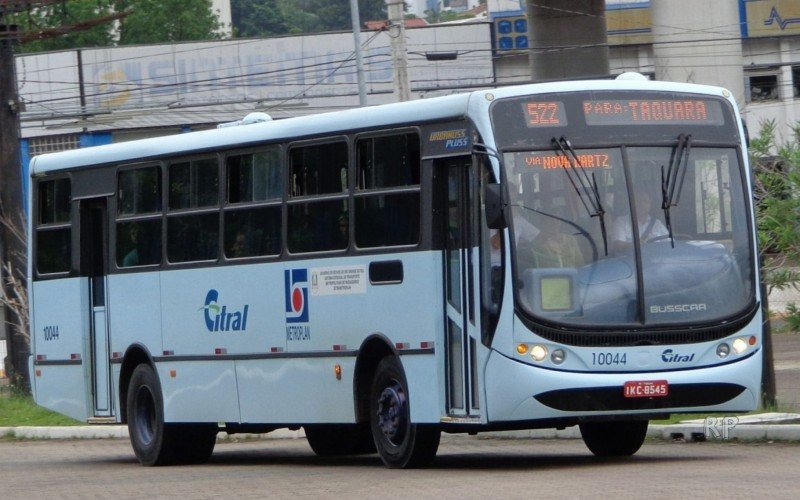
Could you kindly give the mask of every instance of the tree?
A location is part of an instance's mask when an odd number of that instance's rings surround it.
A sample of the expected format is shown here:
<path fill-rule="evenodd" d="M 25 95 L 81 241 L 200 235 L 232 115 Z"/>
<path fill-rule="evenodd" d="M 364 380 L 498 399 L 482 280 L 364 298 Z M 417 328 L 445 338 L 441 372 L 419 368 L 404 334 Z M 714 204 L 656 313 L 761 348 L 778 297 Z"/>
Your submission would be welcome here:
<path fill-rule="evenodd" d="M 119 31 L 119 45 L 220 39 L 219 31 L 221 27 L 216 14 L 212 12 L 210 0 L 113 0 L 114 8 L 119 11 L 131 8 L 132 13 L 120 22 Z"/>
<path fill-rule="evenodd" d="M 30 5 L 27 12 L 17 14 L 13 19 L 16 24 L 29 30 L 40 29 L 50 29 L 66 25 L 85 22 L 101 16 L 106 16 L 112 14 L 111 0 L 73 0 L 68 2 L 39 6 Z M 85 30 L 72 31 L 61 36 L 32 41 L 21 46 L 21 52 L 33 52 L 63 50 L 78 47 L 89 47 L 108 46 L 113 43 L 112 29 L 113 25 L 101 24 Z"/>
<path fill-rule="evenodd" d="M 285 18 L 278 5 L 278 0 L 232 0 L 231 5 L 232 22 L 234 29 L 234 37 L 252 37 L 285 34 L 289 31 Z"/>

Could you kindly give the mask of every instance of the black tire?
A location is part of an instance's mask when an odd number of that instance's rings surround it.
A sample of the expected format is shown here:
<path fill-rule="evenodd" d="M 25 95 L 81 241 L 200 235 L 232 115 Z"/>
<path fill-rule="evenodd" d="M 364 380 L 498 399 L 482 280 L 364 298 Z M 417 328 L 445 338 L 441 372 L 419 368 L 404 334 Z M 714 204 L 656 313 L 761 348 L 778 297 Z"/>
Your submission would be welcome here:
<path fill-rule="evenodd" d="M 127 398 L 127 423 L 132 447 L 137 458 L 143 466 L 152 466 L 185 463 L 199 463 L 207 461 L 213 451 L 216 439 L 217 429 L 216 424 L 165 424 L 163 412 L 163 398 L 158 377 L 150 365 L 140 364 L 134 371 L 131 377 Z"/>
<path fill-rule="evenodd" d="M 390 468 L 411 468 L 427 466 L 435 457 L 440 439 L 440 428 L 435 425 L 412 424 L 410 418 L 410 409 L 408 397 L 408 387 L 402 366 L 395 356 L 386 356 L 379 362 L 373 381 L 370 398 L 370 421 L 373 438 L 378 452 L 385 465 Z"/>
<path fill-rule="evenodd" d="M 646 436 L 648 425 L 648 420 L 638 420 L 636 421 L 623 421 L 597 422 L 580 424 L 580 430 L 584 443 L 594 455 L 602 457 L 613 457 L 630 456 L 637 452 L 642 445 Z"/>
<path fill-rule="evenodd" d="M 304 425 L 305 434 L 311 448 L 318 456 L 339 456 L 374 453 L 376 450 L 369 424 L 324 424 L 322 425 Z"/>

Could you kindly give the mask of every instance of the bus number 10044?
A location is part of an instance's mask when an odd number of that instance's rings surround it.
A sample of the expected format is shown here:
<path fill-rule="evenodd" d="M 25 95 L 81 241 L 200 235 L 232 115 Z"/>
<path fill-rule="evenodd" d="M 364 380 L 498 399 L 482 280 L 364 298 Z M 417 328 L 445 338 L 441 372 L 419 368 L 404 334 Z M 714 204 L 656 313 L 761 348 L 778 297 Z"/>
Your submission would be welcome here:
<path fill-rule="evenodd" d="M 600 353 L 592 352 L 592 364 L 596 366 L 604 366 L 625 365 L 627 361 L 627 357 L 626 353 L 610 353 L 612 352 L 604 353 Z"/>
<path fill-rule="evenodd" d="M 57 340 L 59 337 L 59 331 L 58 326 L 45 326 L 43 330 L 44 336 L 44 340 L 47 341 Z"/>

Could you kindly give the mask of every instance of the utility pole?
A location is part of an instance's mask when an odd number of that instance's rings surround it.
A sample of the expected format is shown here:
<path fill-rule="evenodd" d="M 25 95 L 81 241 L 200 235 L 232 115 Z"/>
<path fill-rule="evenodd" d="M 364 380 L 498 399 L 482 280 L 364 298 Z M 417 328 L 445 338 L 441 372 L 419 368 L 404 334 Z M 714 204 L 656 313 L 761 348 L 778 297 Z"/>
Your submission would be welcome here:
<path fill-rule="evenodd" d="M 17 94 L 13 48 L 17 33 L 17 26 L 7 23 L 7 18 L 4 14 L 0 28 L 0 107 L 0 216 L 3 222 L 0 226 L 0 285 L 3 289 L 4 296 L 12 296 L 9 287 L 8 273 L 25 269 L 24 260 L 26 249 L 6 224 L 18 222 L 20 213 L 24 213 L 20 167 L 19 114 L 21 108 Z M 26 342 L 16 330 L 20 320 L 10 308 L 4 307 L 7 334 L 8 355 L 10 363 L 10 376 L 25 388 L 28 384 L 27 359 L 30 349 Z"/>
<path fill-rule="evenodd" d="M 357 0 L 350 0 L 351 14 L 351 21 L 353 32 L 355 51 L 357 74 L 359 97 L 359 105 L 362 107 L 367 106 L 366 88 L 362 56 L 360 36 L 360 20 L 359 9 Z"/>
<path fill-rule="evenodd" d="M 404 21 L 404 0 L 385 0 L 387 5 L 389 22 L 389 35 L 391 39 L 391 44 L 393 71 L 394 93 L 398 101 L 406 101 L 410 100 L 410 87 L 408 77 L 407 51 L 406 47 Z"/>

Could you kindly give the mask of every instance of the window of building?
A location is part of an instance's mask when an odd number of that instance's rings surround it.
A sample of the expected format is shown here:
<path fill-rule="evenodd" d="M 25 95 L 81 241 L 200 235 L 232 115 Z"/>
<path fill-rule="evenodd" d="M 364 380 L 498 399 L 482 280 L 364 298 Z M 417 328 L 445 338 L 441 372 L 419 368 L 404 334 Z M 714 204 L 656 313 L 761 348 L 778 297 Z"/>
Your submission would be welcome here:
<path fill-rule="evenodd" d="M 761 102 L 779 99 L 778 79 L 778 75 L 774 74 L 768 74 L 764 75 L 754 75 L 748 77 L 750 102 Z"/>
<path fill-rule="evenodd" d="M 356 144 L 357 160 L 358 189 L 355 204 L 355 243 L 360 248 L 369 248 L 415 244 L 419 242 L 420 220 L 420 201 L 419 188 L 421 164 L 420 159 L 420 137 L 416 132 L 359 139 Z"/>
<path fill-rule="evenodd" d="M 37 246 L 36 257 L 36 269 L 39 274 L 69 273 L 71 265 L 71 187 L 69 178 L 62 178 L 53 180 L 41 181 L 38 186 L 38 221 L 36 233 Z"/>
<path fill-rule="evenodd" d="M 115 237 L 117 266 L 122 268 L 157 265 L 161 263 L 162 258 L 161 171 L 160 166 L 149 166 L 121 171 L 118 176 L 117 216 Z"/>

